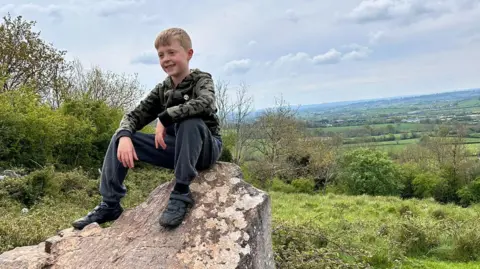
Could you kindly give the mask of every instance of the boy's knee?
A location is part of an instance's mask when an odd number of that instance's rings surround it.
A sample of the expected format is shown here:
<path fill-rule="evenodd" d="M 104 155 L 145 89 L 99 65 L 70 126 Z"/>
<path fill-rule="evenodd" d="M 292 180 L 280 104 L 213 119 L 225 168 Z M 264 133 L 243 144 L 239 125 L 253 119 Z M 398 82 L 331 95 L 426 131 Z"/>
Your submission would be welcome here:
<path fill-rule="evenodd" d="M 204 122 L 199 118 L 189 118 L 191 119 L 187 119 L 179 123 L 178 124 L 178 128 L 197 128 L 202 127 L 204 126 Z"/>

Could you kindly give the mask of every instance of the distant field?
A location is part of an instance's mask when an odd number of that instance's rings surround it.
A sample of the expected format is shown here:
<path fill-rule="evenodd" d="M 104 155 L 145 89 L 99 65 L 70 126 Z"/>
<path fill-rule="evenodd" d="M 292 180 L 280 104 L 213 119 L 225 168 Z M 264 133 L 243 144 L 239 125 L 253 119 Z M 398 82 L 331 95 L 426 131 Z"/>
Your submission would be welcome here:
<path fill-rule="evenodd" d="M 388 141 L 376 142 L 364 143 L 352 144 L 348 144 L 344 145 L 345 148 L 354 147 L 364 146 L 371 147 L 375 147 L 379 149 L 384 151 L 396 153 L 400 151 L 404 150 L 407 145 L 415 144 L 419 142 L 419 139 L 405 139 L 407 140 Z M 480 151 L 480 138 L 465 138 L 465 142 L 466 142 L 465 146 L 469 152 L 473 155 L 477 155 Z"/>
<path fill-rule="evenodd" d="M 457 107 L 462 108 L 479 107 L 480 105 L 480 100 L 477 98 L 473 99 L 471 99 L 458 102 L 458 103 Z"/>
<path fill-rule="evenodd" d="M 425 124 L 415 123 L 402 123 L 400 124 L 383 124 L 369 125 L 373 128 L 385 128 L 389 125 L 393 125 L 395 128 L 401 132 L 412 131 L 419 132 L 424 131 L 427 129 Z M 326 132 L 344 132 L 357 129 L 361 129 L 365 128 L 365 124 L 361 126 L 347 126 L 333 127 L 317 128 L 315 129 L 320 129 Z"/>

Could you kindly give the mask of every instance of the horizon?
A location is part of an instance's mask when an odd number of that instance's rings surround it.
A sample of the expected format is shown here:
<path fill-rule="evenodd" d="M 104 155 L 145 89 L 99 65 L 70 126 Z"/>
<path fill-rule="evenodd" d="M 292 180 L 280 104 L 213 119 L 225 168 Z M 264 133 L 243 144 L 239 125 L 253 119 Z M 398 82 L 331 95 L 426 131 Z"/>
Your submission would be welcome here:
<path fill-rule="evenodd" d="M 424 94 L 422 93 L 410 95 L 400 95 L 385 97 L 381 97 L 365 99 L 344 100 L 321 103 L 294 104 L 289 104 L 287 99 L 285 101 L 291 106 L 310 106 L 325 105 L 339 103 L 343 103 L 347 102 L 352 103 L 360 103 L 367 102 L 384 100 L 389 99 L 412 98 L 440 94 L 456 93 L 461 92 L 476 91 L 480 90 L 480 87 L 476 87 L 474 88 L 464 89 L 450 90 L 428 93 Z M 256 112 L 260 110 L 271 108 L 272 107 L 266 107 L 262 108 L 258 108 L 253 111 Z"/>

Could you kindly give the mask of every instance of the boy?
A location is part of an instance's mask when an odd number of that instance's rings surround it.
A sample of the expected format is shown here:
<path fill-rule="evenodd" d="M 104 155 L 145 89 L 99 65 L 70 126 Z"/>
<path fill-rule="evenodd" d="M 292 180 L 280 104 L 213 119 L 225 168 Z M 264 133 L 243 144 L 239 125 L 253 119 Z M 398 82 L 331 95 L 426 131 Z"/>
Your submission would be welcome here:
<path fill-rule="evenodd" d="M 159 222 L 163 227 L 176 227 L 182 222 L 187 211 L 194 203 L 189 187 L 190 182 L 197 176 L 197 169 L 207 169 L 218 160 L 222 147 L 219 124 L 215 103 L 214 86 L 211 74 L 195 69 L 190 70 L 189 63 L 193 53 L 190 37 L 183 29 L 171 28 L 161 32 L 157 37 L 154 43 L 162 68 L 168 75 L 166 79 L 155 87 L 140 103 L 137 107 L 124 116 L 119 127 L 112 138 L 104 160 L 101 177 L 100 190 L 103 199 L 101 203 L 85 216 L 71 223 L 75 228 L 82 229 L 87 225 L 94 222 L 99 224 L 117 219 L 122 213 L 123 209 L 120 204 L 120 199 L 126 195 L 126 189 L 123 183 L 129 168 L 134 168 L 134 160 L 145 162 L 174 170 L 176 183 L 169 199 L 168 205 L 160 217 Z M 144 134 L 136 131 L 140 129 L 158 117 L 155 135 Z"/>

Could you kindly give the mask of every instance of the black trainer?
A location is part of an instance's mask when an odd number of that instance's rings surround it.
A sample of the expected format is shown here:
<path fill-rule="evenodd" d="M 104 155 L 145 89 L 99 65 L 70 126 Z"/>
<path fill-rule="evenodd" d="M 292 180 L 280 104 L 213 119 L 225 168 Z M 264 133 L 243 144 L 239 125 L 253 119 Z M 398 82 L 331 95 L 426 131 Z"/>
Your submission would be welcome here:
<path fill-rule="evenodd" d="M 171 227 L 169 228 L 175 227 L 181 224 L 189 208 L 193 207 L 194 203 L 193 198 L 190 191 L 188 194 L 182 194 L 175 190 L 171 193 L 168 204 L 166 208 L 162 214 L 159 220 L 160 225 L 164 227 Z"/>
<path fill-rule="evenodd" d="M 106 203 L 102 202 L 97 206 L 85 216 L 79 219 L 74 221 L 72 224 L 73 227 L 80 230 L 91 223 L 96 222 L 100 224 L 118 219 L 123 212 L 123 209 L 119 203 L 113 207 L 109 207 Z"/>

